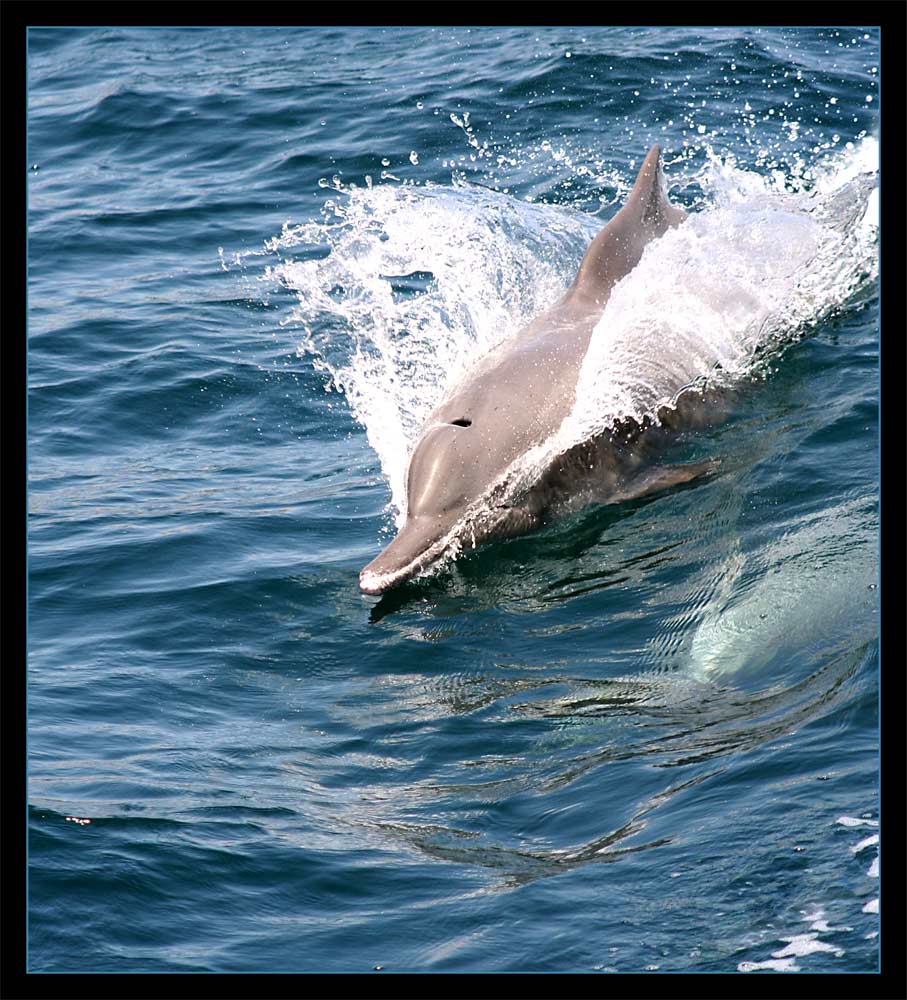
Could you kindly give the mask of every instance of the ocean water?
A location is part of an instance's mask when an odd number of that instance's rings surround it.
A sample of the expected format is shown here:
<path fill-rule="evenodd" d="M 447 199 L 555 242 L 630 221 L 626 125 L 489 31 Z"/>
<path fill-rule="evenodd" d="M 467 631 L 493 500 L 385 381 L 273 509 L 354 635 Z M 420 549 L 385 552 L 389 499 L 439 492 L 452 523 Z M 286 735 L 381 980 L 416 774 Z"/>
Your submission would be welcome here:
<path fill-rule="evenodd" d="M 28 34 L 29 967 L 32 971 L 567 972 L 874 972 L 879 952 L 878 627 L 878 225 L 879 39 L 877 29 L 323 28 L 288 29 L 35 29 Z M 359 593 L 358 574 L 403 520 L 406 457 L 427 414 L 483 354 L 560 296 L 596 231 L 618 210 L 651 143 L 662 144 L 669 194 L 690 213 L 614 291 L 584 360 L 573 411 L 555 439 L 519 462 L 528 477 L 554 448 L 658 407 L 677 383 L 719 377 L 735 389 L 733 411 L 717 425 L 678 437 L 674 458 L 721 461 L 710 479 L 633 503 L 582 509 L 539 532 L 445 560 L 435 572 L 377 600 Z"/>

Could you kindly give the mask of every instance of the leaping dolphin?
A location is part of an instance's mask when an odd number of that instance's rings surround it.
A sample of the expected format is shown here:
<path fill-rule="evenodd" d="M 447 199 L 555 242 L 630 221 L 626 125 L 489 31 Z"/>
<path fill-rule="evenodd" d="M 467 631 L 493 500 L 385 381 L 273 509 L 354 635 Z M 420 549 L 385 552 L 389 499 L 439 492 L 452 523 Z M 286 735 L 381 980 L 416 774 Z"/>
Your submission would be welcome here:
<path fill-rule="evenodd" d="M 668 201 L 661 172 L 660 147 L 656 144 L 648 152 L 626 203 L 593 240 L 566 295 L 524 329 L 488 354 L 468 373 L 455 392 L 432 412 L 410 456 L 406 482 L 407 520 L 394 540 L 360 572 L 360 587 L 366 594 L 378 594 L 417 575 L 445 554 L 453 542 L 470 549 L 489 539 L 524 533 L 543 523 L 547 515 L 569 500 L 620 502 L 684 482 L 711 470 L 713 462 L 686 466 L 653 466 L 646 462 L 662 426 L 629 422 L 559 455 L 518 504 L 494 502 L 495 487 L 514 460 L 550 438 L 572 410 L 580 369 L 590 341 L 613 287 L 637 265 L 647 245 L 688 218 L 685 212 Z M 476 501 L 488 495 L 489 502 L 479 519 L 464 519 Z M 689 399 L 678 408 L 697 423 L 696 404 Z"/>

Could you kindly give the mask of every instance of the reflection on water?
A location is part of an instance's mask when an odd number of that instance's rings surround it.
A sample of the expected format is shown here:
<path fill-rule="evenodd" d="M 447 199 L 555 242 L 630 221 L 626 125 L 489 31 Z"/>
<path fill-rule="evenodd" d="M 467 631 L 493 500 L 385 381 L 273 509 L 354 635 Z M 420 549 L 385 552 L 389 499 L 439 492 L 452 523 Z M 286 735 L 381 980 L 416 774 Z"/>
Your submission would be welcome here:
<path fill-rule="evenodd" d="M 457 716 L 471 717 L 474 724 L 462 726 L 463 744 L 459 754 L 447 760 L 438 772 L 407 784 L 400 770 L 382 789 L 382 819 L 371 809 L 354 821 L 403 841 L 430 857 L 492 869 L 508 887 L 593 862 L 615 862 L 625 855 L 666 845 L 674 839 L 671 831 L 649 839 L 644 834 L 653 814 L 682 793 L 723 773 L 726 759 L 780 739 L 831 710 L 848 695 L 848 685 L 871 650 L 866 646 L 833 657 L 800 682 L 753 692 L 701 682 L 678 673 L 602 679 L 562 676 L 559 671 L 513 669 L 493 675 L 409 677 L 383 681 L 384 692 L 400 718 L 419 719 L 421 731 L 447 728 Z M 682 821 L 682 809 L 673 809 L 665 828 Z M 487 753 L 489 743 L 502 747 L 502 753 Z M 452 816 L 450 825 L 437 822 L 446 812 Z M 573 818 L 565 829 L 562 819 L 567 813 Z M 612 797 L 603 811 L 601 795 Z M 638 792 L 624 782 L 631 775 Z M 611 820 L 604 833 L 596 824 Z M 471 757 L 474 746 L 486 750 Z"/>

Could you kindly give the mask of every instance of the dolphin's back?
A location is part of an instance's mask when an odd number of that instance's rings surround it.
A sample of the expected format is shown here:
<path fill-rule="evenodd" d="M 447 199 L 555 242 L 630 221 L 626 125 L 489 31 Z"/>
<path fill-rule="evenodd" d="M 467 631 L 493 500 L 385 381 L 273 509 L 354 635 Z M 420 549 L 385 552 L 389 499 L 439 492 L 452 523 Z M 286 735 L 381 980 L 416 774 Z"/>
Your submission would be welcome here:
<path fill-rule="evenodd" d="M 660 147 L 655 144 L 646 156 L 634 186 L 623 207 L 592 241 L 573 284 L 559 302 L 483 358 L 449 397 L 438 406 L 427 422 L 425 434 L 434 440 L 430 450 L 421 440 L 412 457 L 421 465 L 424 450 L 443 453 L 441 464 L 462 466 L 458 428 L 469 428 L 468 436 L 481 438 L 481 458 L 473 463 L 469 476 L 469 491 L 475 495 L 483 491 L 513 460 L 554 433 L 574 406 L 577 379 L 592 334 L 613 285 L 631 271 L 638 262 L 646 245 L 686 218 L 686 213 L 670 204 L 665 193 L 660 168 Z M 438 425 L 448 425 L 448 433 L 438 434 Z"/>
<path fill-rule="evenodd" d="M 472 489 L 477 493 L 489 485 L 515 459 L 550 436 L 572 409 L 579 370 L 596 320 L 594 315 L 587 314 L 551 316 L 551 310 L 509 341 L 487 355 L 449 397 L 438 406 L 428 421 L 425 435 L 439 424 L 462 429 L 451 436 L 451 445 L 462 436 L 481 439 L 481 458 L 472 465 Z"/>
<path fill-rule="evenodd" d="M 603 307 L 614 285 L 631 271 L 639 261 L 646 245 L 686 219 L 686 213 L 669 202 L 661 169 L 661 149 L 656 143 L 646 156 L 634 186 L 624 206 L 594 239 L 582 261 L 576 277 L 564 300 Z"/>
<path fill-rule="evenodd" d="M 495 440 L 493 450 L 510 456 L 538 443 L 556 429 L 572 407 L 579 370 L 594 329 L 613 286 L 634 268 L 646 245 L 686 219 L 686 213 L 668 202 L 660 166 L 661 149 L 656 143 L 647 154 L 627 202 L 594 239 L 584 257 L 574 281 L 562 299 L 517 334 L 486 355 L 430 417 L 428 425 L 465 421 L 487 431 L 507 421 L 507 448 Z"/>

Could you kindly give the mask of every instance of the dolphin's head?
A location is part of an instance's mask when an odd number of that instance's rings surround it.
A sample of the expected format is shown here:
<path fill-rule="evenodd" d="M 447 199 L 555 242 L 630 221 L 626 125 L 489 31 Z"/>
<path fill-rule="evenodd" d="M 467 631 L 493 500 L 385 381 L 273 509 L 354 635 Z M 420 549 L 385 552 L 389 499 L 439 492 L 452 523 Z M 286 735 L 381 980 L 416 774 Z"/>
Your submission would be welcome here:
<path fill-rule="evenodd" d="M 512 456 L 493 439 L 484 435 L 466 418 L 431 425 L 418 441 L 410 460 L 407 478 L 407 518 L 396 538 L 360 572 L 360 589 L 366 593 L 376 595 L 408 580 L 437 561 L 455 540 L 464 548 L 473 548 L 485 541 L 530 531 L 541 523 L 540 511 L 528 506 L 517 506 L 492 500 L 497 471 Z M 484 498 L 488 505 L 473 506 L 474 502 Z"/>
<path fill-rule="evenodd" d="M 483 464 L 480 460 L 479 432 L 467 418 L 451 422 L 435 424 L 427 429 L 417 443 L 410 459 L 407 480 L 407 518 L 396 538 L 360 572 L 360 588 L 367 594 L 378 594 L 411 578 L 443 554 L 447 537 L 465 512 L 470 502 L 480 495 L 487 483 L 483 482 Z"/>

